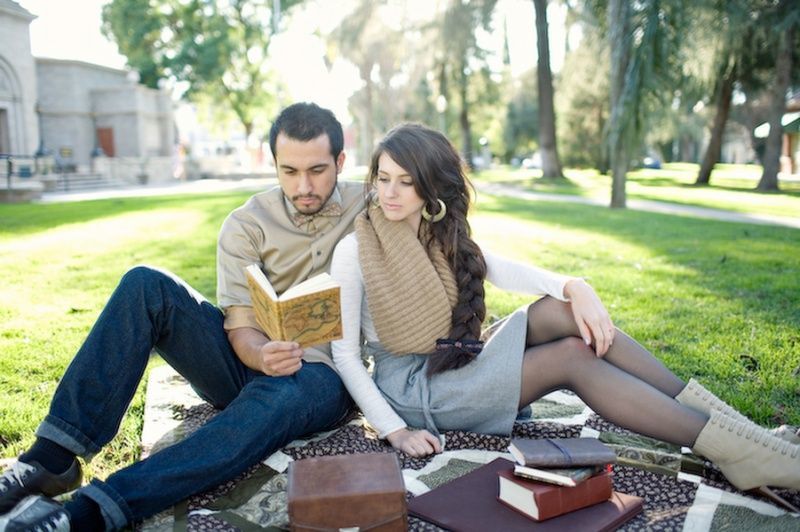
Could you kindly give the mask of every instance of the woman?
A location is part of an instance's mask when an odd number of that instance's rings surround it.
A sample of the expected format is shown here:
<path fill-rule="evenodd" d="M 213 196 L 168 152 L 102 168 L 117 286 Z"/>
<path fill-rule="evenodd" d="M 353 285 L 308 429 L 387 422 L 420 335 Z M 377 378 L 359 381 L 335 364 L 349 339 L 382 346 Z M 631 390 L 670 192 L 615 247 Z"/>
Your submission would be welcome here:
<path fill-rule="evenodd" d="M 692 448 L 715 462 L 734 486 L 744 490 L 766 485 L 800 489 L 800 447 L 751 423 L 693 381 L 687 385 L 632 339 L 614 327 L 603 304 L 588 283 L 503 259 L 479 248 L 471 238 L 466 217 L 470 200 L 468 184 L 458 153 L 443 135 L 425 126 L 409 124 L 394 128 L 379 145 L 370 165 L 369 184 L 376 189 L 375 201 L 356 221 L 356 231 L 341 241 L 334 252 L 331 273 L 342 285 L 343 339 L 333 343 L 333 357 L 346 386 L 368 420 L 393 447 L 416 457 L 442 451 L 438 431 L 455 429 L 509 435 L 518 410 L 551 391 L 565 387 L 572 390 L 602 417 L 635 432 Z M 484 278 L 500 288 L 547 296 L 507 317 L 484 344 L 479 340 L 485 313 Z M 374 357 L 373 379 L 362 365 L 362 333 L 365 352 Z"/>

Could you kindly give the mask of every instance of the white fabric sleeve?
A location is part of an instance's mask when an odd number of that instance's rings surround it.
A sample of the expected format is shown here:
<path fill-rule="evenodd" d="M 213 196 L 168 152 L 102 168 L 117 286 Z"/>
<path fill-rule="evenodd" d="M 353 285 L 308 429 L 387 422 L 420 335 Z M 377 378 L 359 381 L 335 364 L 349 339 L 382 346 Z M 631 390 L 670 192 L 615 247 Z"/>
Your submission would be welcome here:
<path fill-rule="evenodd" d="M 407 426 L 403 420 L 392 408 L 381 393 L 362 362 L 361 351 L 361 332 L 362 312 L 368 312 L 361 269 L 359 263 L 357 241 L 355 234 L 351 233 L 337 244 L 332 259 L 330 274 L 341 286 L 341 299 L 343 339 L 331 342 L 333 360 L 348 391 L 367 419 L 378 430 L 380 438 Z"/>
<path fill-rule="evenodd" d="M 567 282 L 576 278 L 556 273 L 537 267 L 508 259 L 482 249 L 487 266 L 487 280 L 500 289 L 530 295 L 548 295 L 562 301 L 569 301 L 564 295 L 564 287 Z"/>

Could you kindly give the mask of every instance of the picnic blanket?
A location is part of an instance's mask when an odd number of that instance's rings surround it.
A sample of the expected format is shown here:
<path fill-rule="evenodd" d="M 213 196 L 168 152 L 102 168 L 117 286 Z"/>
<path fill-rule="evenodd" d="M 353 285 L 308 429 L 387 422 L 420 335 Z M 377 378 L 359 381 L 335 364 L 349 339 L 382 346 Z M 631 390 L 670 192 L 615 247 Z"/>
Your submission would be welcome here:
<path fill-rule="evenodd" d="M 739 492 L 728 483 L 713 464 L 693 455 L 686 449 L 633 434 L 599 417 L 573 394 L 556 392 L 532 404 L 532 418 L 516 420 L 512 436 L 533 438 L 594 436 L 613 447 L 618 454 L 618 464 L 614 466 L 614 490 L 644 497 L 644 511 L 620 529 L 627 531 L 657 531 L 800 530 L 800 515 L 787 512 L 760 496 Z M 350 421 L 335 430 L 292 442 L 240 476 L 208 492 L 198 494 L 138 525 L 135 529 L 149 532 L 178 530 L 207 531 L 288 530 L 288 517 L 286 507 L 287 468 L 290 461 L 315 456 L 369 452 L 395 452 L 388 444 L 380 440 L 360 416 L 355 414 Z M 168 367 L 153 369 L 149 380 L 143 440 L 144 454 L 151 453 L 182 438 L 217 413 L 211 406 L 199 400 L 184 381 Z M 421 459 L 398 453 L 409 499 L 434 488 L 500 456 L 512 459 L 507 450 L 509 438 L 459 431 L 446 431 L 444 453 Z M 410 516 L 409 529 L 413 531 L 433 531 L 442 529 Z M 800 491 L 777 490 L 780 495 L 796 506 L 800 505 Z"/>

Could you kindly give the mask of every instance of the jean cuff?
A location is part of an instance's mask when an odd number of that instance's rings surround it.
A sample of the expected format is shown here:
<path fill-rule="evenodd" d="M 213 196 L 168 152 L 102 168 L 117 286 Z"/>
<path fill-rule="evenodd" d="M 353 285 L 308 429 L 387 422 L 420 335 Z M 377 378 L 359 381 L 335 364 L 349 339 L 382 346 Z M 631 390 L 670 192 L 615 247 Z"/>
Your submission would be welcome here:
<path fill-rule="evenodd" d="M 91 483 L 80 490 L 80 493 L 93 500 L 99 506 L 106 526 L 106 530 L 119 530 L 125 528 L 132 520 L 132 513 L 122 497 L 108 485 L 101 481 L 94 479 Z"/>
<path fill-rule="evenodd" d="M 100 447 L 95 444 L 77 429 L 71 425 L 51 415 L 47 415 L 35 432 L 36 436 L 44 438 L 54 442 L 64 448 L 83 458 L 88 462 L 100 451 Z"/>

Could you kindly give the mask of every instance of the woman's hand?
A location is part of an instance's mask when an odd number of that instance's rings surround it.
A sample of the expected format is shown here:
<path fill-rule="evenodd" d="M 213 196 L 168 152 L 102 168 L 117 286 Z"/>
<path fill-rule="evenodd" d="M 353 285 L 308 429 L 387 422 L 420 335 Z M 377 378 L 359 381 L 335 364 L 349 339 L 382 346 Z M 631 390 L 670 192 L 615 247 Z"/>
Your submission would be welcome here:
<path fill-rule="evenodd" d="M 567 282 L 564 287 L 564 295 L 570 300 L 573 316 L 583 339 L 588 346 L 594 343 L 596 355 L 600 357 L 605 355 L 613 341 L 616 330 L 608 312 L 593 288 L 582 279 L 574 279 Z"/>
<path fill-rule="evenodd" d="M 410 456 L 415 457 L 421 457 L 442 451 L 440 442 L 438 438 L 426 430 L 411 430 L 404 428 L 387 434 L 386 438 L 394 448 L 404 452 Z"/>

